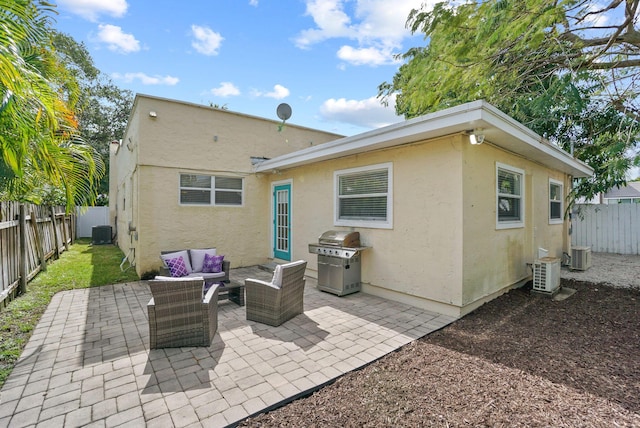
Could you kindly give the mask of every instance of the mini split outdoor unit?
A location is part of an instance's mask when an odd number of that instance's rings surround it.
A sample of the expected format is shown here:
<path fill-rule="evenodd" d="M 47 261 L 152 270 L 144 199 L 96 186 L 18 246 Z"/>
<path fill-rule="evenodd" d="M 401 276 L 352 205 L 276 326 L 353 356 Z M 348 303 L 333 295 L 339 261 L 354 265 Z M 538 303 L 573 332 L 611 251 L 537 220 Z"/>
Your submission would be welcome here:
<path fill-rule="evenodd" d="M 560 258 L 545 257 L 535 261 L 533 264 L 533 290 L 536 291 L 546 293 L 553 293 L 560 287 Z"/>
<path fill-rule="evenodd" d="M 591 247 L 583 247 L 579 246 L 572 248 L 571 263 L 571 270 L 588 270 L 591 266 Z"/>

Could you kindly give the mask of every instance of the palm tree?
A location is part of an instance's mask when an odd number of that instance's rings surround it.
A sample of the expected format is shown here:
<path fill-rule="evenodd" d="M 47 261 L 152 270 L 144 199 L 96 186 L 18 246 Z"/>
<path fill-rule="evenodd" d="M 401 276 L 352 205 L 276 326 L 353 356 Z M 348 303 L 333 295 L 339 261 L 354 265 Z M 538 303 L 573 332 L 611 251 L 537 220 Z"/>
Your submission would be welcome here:
<path fill-rule="evenodd" d="M 77 99 L 77 85 L 72 75 L 56 57 L 51 40 L 52 32 L 50 25 L 55 6 L 42 0 L 0 0 L 0 169 L 3 173 L 3 179 L 0 183 L 0 194 L 27 200 L 37 199 L 39 193 L 35 191 L 44 184 L 64 191 L 67 209 L 71 209 L 78 200 L 90 201 L 95 198 L 95 183 L 104 173 L 104 165 L 95 151 L 78 137 L 77 126 L 73 112 L 74 103 Z"/>

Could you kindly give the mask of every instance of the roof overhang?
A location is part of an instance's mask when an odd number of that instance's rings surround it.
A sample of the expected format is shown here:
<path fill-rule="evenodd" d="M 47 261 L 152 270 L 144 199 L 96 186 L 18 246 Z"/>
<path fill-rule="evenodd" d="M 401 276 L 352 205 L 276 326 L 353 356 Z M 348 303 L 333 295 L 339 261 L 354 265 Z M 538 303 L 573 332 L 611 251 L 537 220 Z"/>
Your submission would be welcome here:
<path fill-rule="evenodd" d="M 528 128 L 497 109 L 487 102 L 481 100 L 468 103 L 353 136 L 347 137 L 287 154 L 262 162 L 255 167 L 255 172 L 270 172 L 276 170 L 283 170 L 327 160 L 423 141 L 480 128 L 485 136 L 485 142 L 574 177 L 587 177 L 593 175 L 593 169 L 543 138 Z"/>

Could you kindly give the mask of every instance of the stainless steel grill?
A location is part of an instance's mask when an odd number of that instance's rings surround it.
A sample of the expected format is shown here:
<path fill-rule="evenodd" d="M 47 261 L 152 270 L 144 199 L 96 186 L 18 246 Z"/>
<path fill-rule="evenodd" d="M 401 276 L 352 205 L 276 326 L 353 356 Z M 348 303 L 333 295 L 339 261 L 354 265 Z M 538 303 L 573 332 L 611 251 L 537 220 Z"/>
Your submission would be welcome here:
<path fill-rule="evenodd" d="M 320 236 L 317 243 L 309 244 L 309 252 L 318 255 L 318 289 L 341 296 L 361 291 L 361 263 L 360 252 L 368 247 L 361 247 L 359 232 L 338 231 L 330 230 Z"/>

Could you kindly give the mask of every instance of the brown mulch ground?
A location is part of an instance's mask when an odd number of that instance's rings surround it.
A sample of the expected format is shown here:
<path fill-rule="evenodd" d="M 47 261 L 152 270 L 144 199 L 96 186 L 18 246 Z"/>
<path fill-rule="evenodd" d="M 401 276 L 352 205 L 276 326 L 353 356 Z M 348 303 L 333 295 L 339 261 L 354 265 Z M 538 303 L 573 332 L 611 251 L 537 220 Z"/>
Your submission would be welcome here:
<path fill-rule="evenodd" d="M 450 326 L 414 342 L 358 371 L 352 372 L 313 394 L 280 408 L 245 421 L 240 426 L 259 427 L 421 427 L 425 426 L 454 427 L 502 426 L 589 427 L 640 426 L 640 290 L 615 288 L 563 279 L 563 285 L 578 291 L 564 301 L 556 301 L 544 296 L 530 294 L 527 288 L 514 290 L 490 302 Z"/>

